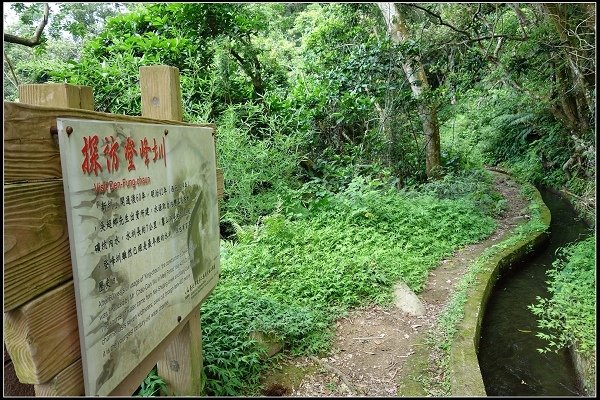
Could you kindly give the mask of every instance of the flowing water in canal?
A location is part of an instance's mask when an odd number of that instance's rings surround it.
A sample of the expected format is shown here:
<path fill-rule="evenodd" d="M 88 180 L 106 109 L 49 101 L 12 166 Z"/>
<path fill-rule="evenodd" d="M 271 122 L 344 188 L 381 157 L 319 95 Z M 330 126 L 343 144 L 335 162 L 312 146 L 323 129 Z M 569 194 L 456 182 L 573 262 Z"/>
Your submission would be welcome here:
<path fill-rule="evenodd" d="M 535 336 L 537 329 L 537 319 L 526 306 L 537 303 L 536 296 L 548 297 L 546 270 L 550 268 L 556 257 L 555 253 L 558 248 L 569 243 L 586 238 L 591 232 L 577 217 L 567 200 L 540 188 L 541 195 L 552 215 L 549 240 L 534 256 L 513 265 L 504 272 L 496 284 L 486 309 L 482 325 L 478 358 L 485 387 L 488 396 L 576 396 L 581 394 L 572 360 L 568 350 L 562 350 L 557 354 L 553 352 L 542 354 L 536 350 L 545 346 L 545 342 Z"/>

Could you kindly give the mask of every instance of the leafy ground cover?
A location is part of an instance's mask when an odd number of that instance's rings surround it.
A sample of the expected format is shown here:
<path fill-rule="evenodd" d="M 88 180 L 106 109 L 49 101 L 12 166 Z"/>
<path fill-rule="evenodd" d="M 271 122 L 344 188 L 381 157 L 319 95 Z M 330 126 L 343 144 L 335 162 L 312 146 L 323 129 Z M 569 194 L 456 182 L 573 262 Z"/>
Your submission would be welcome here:
<path fill-rule="evenodd" d="M 260 372 L 267 364 L 261 358 L 261 348 L 250 336 L 251 331 L 258 330 L 279 337 L 292 354 L 316 354 L 327 349 L 330 343 L 332 321 L 351 307 L 367 304 L 385 304 L 391 300 L 392 284 L 402 279 L 417 293 L 422 289 L 428 273 L 439 261 L 463 245 L 476 242 L 488 236 L 496 228 L 492 213 L 501 206 L 491 189 L 491 181 L 482 174 L 478 179 L 466 174 L 428 187 L 399 191 L 388 187 L 377 180 L 355 179 L 343 190 L 337 193 L 319 191 L 318 195 L 306 187 L 281 200 L 278 208 L 253 226 L 237 227 L 237 241 L 224 241 L 222 249 L 222 273 L 220 283 L 201 308 L 202 319 L 206 394 L 231 395 L 250 393 L 257 388 Z M 299 199 L 305 199 L 312 197 L 304 206 Z"/>
<path fill-rule="evenodd" d="M 536 335 L 545 340 L 548 345 L 539 351 L 544 352 L 557 350 L 576 342 L 579 346 L 579 351 L 589 356 L 595 354 L 596 338 L 596 320 L 595 315 L 596 293 L 596 269 L 595 234 L 586 239 L 562 248 L 558 252 L 559 257 L 547 273 L 549 278 L 548 287 L 551 297 L 547 299 L 538 296 L 537 303 L 528 307 L 538 318 L 538 326 L 544 332 L 540 332 Z"/>

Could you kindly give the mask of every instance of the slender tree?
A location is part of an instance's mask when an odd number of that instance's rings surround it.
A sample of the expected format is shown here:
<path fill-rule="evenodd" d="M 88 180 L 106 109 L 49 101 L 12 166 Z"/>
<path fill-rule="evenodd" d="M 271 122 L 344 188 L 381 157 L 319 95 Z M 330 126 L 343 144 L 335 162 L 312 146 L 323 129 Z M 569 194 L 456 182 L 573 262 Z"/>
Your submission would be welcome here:
<path fill-rule="evenodd" d="M 595 24 L 589 22 L 595 20 L 595 9 L 586 7 L 582 5 L 549 4 L 539 5 L 544 17 L 550 21 L 560 39 L 560 52 L 562 56 L 562 62 L 556 67 L 557 81 L 557 86 L 561 87 L 561 108 L 554 108 L 555 113 L 572 131 L 575 135 L 580 136 L 590 131 L 594 119 L 595 97 L 595 73 L 594 68 L 584 68 L 590 64 L 596 65 L 593 61 L 595 50 L 595 41 L 589 38 L 595 36 Z M 570 17 L 569 13 L 578 17 Z"/>
<path fill-rule="evenodd" d="M 413 96 L 418 102 L 418 112 L 422 123 L 424 136 L 426 141 L 426 173 L 428 178 L 434 179 L 439 178 L 441 173 L 440 166 L 440 143 L 439 126 L 437 114 L 437 107 L 433 102 L 424 98 L 424 94 L 430 87 L 423 65 L 418 59 L 406 56 L 402 59 L 402 67 L 406 76 L 410 84 Z M 391 40 L 395 43 L 400 44 L 406 43 L 410 38 L 409 30 L 405 22 L 394 3 L 376 3 L 381 11 L 385 20 Z"/>

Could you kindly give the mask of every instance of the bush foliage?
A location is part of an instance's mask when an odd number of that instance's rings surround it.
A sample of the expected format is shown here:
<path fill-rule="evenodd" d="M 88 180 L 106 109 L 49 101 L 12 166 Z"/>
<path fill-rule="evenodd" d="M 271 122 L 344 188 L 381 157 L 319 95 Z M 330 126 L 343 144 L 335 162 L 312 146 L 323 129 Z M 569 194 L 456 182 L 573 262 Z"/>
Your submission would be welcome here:
<path fill-rule="evenodd" d="M 528 307 L 538 318 L 538 326 L 542 331 L 538 332 L 537 336 L 545 340 L 548 345 L 542 349 L 538 349 L 542 352 L 554 351 L 577 343 L 577 350 L 587 355 L 595 355 L 596 345 L 596 251 L 595 247 L 596 239 L 594 235 L 584 240 L 572 244 L 558 250 L 559 258 L 553 262 L 552 268 L 547 271 L 550 297 L 546 298 L 537 297 L 537 303 Z"/>

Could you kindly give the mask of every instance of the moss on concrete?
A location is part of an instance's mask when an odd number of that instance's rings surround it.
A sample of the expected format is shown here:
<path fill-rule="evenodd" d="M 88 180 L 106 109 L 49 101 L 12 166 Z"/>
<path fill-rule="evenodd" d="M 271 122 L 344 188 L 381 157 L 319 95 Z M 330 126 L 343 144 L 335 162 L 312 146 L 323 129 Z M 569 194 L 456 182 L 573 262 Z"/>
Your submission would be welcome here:
<path fill-rule="evenodd" d="M 408 397 L 425 397 L 429 394 L 426 387 L 427 375 L 429 364 L 429 359 L 431 348 L 427 343 L 425 338 L 422 338 L 414 347 L 415 354 L 408 358 L 402 372 L 399 376 L 397 383 L 397 396 Z"/>
<path fill-rule="evenodd" d="M 499 251 L 487 259 L 477 275 L 475 283 L 468 289 L 467 300 L 464 307 L 464 318 L 457 328 L 457 332 L 450 351 L 449 360 L 449 373 L 452 396 L 486 396 L 485 388 L 479 366 L 477 354 L 483 313 L 497 279 L 503 270 L 517 260 L 521 259 L 538 247 L 548 238 L 546 232 L 550 225 L 551 215 L 540 194 L 534 187 L 527 183 L 519 182 L 522 186 L 529 186 L 529 190 L 532 194 L 532 203 L 539 207 L 541 221 L 544 227 L 525 234 L 515 242 L 513 236 L 498 245 Z"/>
<path fill-rule="evenodd" d="M 578 346 L 574 344 L 569 347 L 574 363 L 580 385 L 585 392 L 585 396 L 596 397 L 596 367 L 595 369 L 596 361 L 596 356 L 595 351 L 591 354 L 583 354 L 577 351 Z"/>

